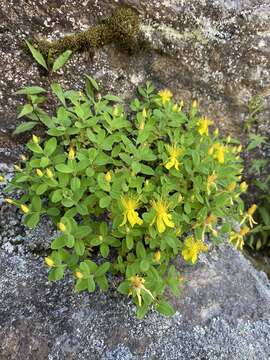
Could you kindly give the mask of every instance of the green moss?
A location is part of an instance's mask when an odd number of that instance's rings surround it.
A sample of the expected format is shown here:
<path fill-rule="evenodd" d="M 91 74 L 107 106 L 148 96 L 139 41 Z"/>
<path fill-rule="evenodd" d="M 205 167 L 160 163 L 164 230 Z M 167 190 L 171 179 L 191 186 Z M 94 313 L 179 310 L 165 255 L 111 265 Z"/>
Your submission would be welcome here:
<path fill-rule="evenodd" d="M 61 53 L 66 50 L 72 50 L 73 52 L 86 51 L 84 50 L 93 51 L 113 42 L 122 49 L 132 52 L 139 50 L 139 18 L 137 13 L 133 10 L 129 8 L 119 8 L 113 12 L 113 14 L 96 25 L 89 28 L 88 30 L 71 35 L 66 36 L 58 40 L 51 42 L 44 40 L 40 40 L 35 44 L 42 54 L 48 58 L 57 54 Z"/>

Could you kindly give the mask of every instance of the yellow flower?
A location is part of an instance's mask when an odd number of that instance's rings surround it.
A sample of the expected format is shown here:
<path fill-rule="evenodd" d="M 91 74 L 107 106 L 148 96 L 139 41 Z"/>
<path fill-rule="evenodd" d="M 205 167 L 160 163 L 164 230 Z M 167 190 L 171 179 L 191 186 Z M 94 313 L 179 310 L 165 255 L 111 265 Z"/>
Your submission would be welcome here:
<path fill-rule="evenodd" d="M 123 208 L 123 217 L 124 215 L 123 221 L 120 226 L 122 226 L 127 223 L 127 220 L 130 224 L 132 228 L 135 224 L 141 225 L 143 224 L 143 220 L 139 217 L 138 211 L 134 211 L 138 208 L 139 204 L 138 200 L 135 199 L 127 196 L 122 196 L 121 199 L 121 204 Z"/>
<path fill-rule="evenodd" d="M 245 227 L 241 228 L 239 233 L 241 236 L 245 236 L 250 230 L 251 229 L 247 226 L 243 226 Z"/>
<path fill-rule="evenodd" d="M 241 193 L 242 192 L 246 192 L 248 187 L 247 183 L 244 181 L 242 183 L 241 181 L 240 188 Z"/>
<path fill-rule="evenodd" d="M 165 89 L 160 91 L 159 90 L 158 94 L 160 97 L 163 105 L 164 105 L 168 102 L 169 102 L 173 95 L 171 91 L 167 89 Z"/>
<path fill-rule="evenodd" d="M 78 279 L 82 279 L 83 278 L 83 274 L 79 271 L 77 271 L 76 270 L 75 275 Z"/>
<path fill-rule="evenodd" d="M 139 130 L 144 130 L 145 124 L 145 123 L 143 120 L 139 125 Z"/>
<path fill-rule="evenodd" d="M 32 140 L 35 144 L 39 144 L 40 139 L 39 138 L 39 137 L 33 134 L 32 136 Z"/>
<path fill-rule="evenodd" d="M 14 165 L 14 169 L 17 171 L 22 172 L 22 170 L 20 166 L 16 165 Z"/>
<path fill-rule="evenodd" d="M 21 153 L 20 158 L 22 161 L 26 161 L 27 159 L 27 158 L 23 153 L 22 155 Z"/>
<path fill-rule="evenodd" d="M 154 255 L 154 260 L 157 262 L 159 262 L 161 258 L 161 254 L 160 250 L 157 250 Z"/>
<path fill-rule="evenodd" d="M 142 113 L 143 118 L 146 118 L 147 116 L 147 112 L 145 108 L 143 108 Z"/>
<path fill-rule="evenodd" d="M 156 215 L 152 223 L 156 222 L 158 233 L 162 233 L 166 230 L 166 226 L 172 228 L 176 227 L 175 226 L 174 222 L 172 220 L 172 215 L 168 213 L 168 209 L 169 207 L 167 203 L 161 199 L 157 201 L 153 201 L 152 206 L 155 210 L 156 211 Z"/>
<path fill-rule="evenodd" d="M 29 209 L 26 205 L 22 204 L 21 203 L 20 207 L 22 211 L 26 214 L 29 213 L 30 210 Z"/>
<path fill-rule="evenodd" d="M 208 127 L 214 123 L 213 121 L 207 118 L 203 118 L 199 120 L 197 124 L 198 126 L 198 131 L 201 136 L 205 135 L 207 136 L 209 135 L 209 131 Z"/>
<path fill-rule="evenodd" d="M 46 168 L 46 173 L 49 178 L 53 178 L 53 172 L 48 168 L 47 170 Z"/>
<path fill-rule="evenodd" d="M 198 107 L 198 103 L 197 100 L 193 100 L 192 103 L 192 108 L 196 108 L 195 109 Z"/>
<path fill-rule="evenodd" d="M 213 189 L 213 186 L 216 190 L 217 188 L 217 186 L 215 180 L 216 182 L 217 176 L 214 171 L 212 174 L 213 175 L 208 176 L 207 185 L 207 194 L 210 195 L 212 187 Z"/>
<path fill-rule="evenodd" d="M 237 148 L 237 152 L 240 153 L 242 150 L 243 146 L 240 144 Z"/>
<path fill-rule="evenodd" d="M 67 231 L 66 230 L 66 228 L 65 224 L 60 222 L 58 225 L 59 230 L 63 232 Z"/>
<path fill-rule="evenodd" d="M 227 189 L 229 192 L 233 192 L 235 189 L 237 185 L 236 182 L 234 182 L 230 183 L 227 187 Z"/>
<path fill-rule="evenodd" d="M 185 261 L 191 261 L 194 265 L 198 258 L 198 255 L 202 252 L 206 252 L 208 249 L 207 245 L 201 240 L 196 240 L 192 237 L 189 237 L 185 239 L 184 247 L 182 251 L 182 255 Z"/>
<path fill-rule="evenodd" d="M 208 154 L 211 155 L 213 155 L 213 157 L 216 161 L 217 159 L 219 163 L 223 164 L 225 161 L 225 153 L 226 149 L 225 146 L 219 143 L 216 143 L 208 150 Z"/>
<path fill-rule="evenodd" d="M 219 133 L 219 129 L 217 128 L 216 128 L 213 133 L 214 135 L 214 136 L 218 137 Z"/>
<path fill-rule="evenodd" d="M 42 177 L 43 176 L 43 172 L 39 169 L 36 169 L 36 173 L 38 177 Z"/>
<path fill-rule="evenodd" d="M 174 112 L 178 112 L 179 110 L 178 109 L 178 105 L 176 104 L 174 104 L 172 108 L 173 113 Z"/>
<path fill-rule="evenodd" d="M 0 182 L 3 182 L 5 179 L 3 176 L 0 176 Z"/>
<path fill-rule="evenodd" d="M 8 198 L 7 199 L 6 197 L 5 202 L 9 204 L 14 204 L 14 201 L 12 199 Z"/>
<path fill-rule="evenodd" d="M 73 146 L 71 145 L 69 148 L 68 158 L 71 160 L 73 160 L 75 157 L 75 151 Z"/>
<path fill-rule="evenodd" d="M 44 259 L 46 264 L 50 267 L 54 267 L 55 265 L 54 261 L 49 257 L 45 257 L 45 259 Z"/>
<path fill-rule="evenodd" d="M 110 171 L 108 171 L 105 175 L 105 179 L 108 183 L 111 182 L 112 178 Z"/>
<path fill-rule="evenodd" d="M 251 229 L 247 226 L 244 226 L 244 227 L 240 229 L 239 233 L 235 232 L 231 232 L 229 239 L 229 240 L 232 244 L 234 246 L 238 249 L 242 250 L 243 249 L 244 241 L 244 237 L 250 230 Z"/>
<path fill-rule="evenodd" d="M 257 206 L 258 205 L 254 204 L 248 209 L 247 214 L 247 218 L 249 222 L 251 228 L 252 226 L 253 228 L 253 224 L 257 224 L 258 223 L 254 220 L 253 215 L 255 212 L 257 208 Z"/>
<path fill-rule="evenodd" d="M 145 280 L 145 279 L 136 275 L 137 276 L 133 276 L 129 279 L 132 287 L 135 292 L 138 299 L 138 304 L 140 308 L 142 304 L 141 292 L 143 291 L 150 295 L 150 296 L 154 301 L 154 298 L 150 290 L 148 289 L 144 286 Z"/>
<path fill-rule="evenodd" d="M 168 145 L 167 148 L 167 150 L 169 154 L 169 158 L 165 165 L 166 169 L 170 169 L 173 167 L 175 167 L 176 170 L 179 170 L 179 162 L 177 158 L 181 155 L 182 151 L 181 148 L 177 147 L 174 145 Z"/>

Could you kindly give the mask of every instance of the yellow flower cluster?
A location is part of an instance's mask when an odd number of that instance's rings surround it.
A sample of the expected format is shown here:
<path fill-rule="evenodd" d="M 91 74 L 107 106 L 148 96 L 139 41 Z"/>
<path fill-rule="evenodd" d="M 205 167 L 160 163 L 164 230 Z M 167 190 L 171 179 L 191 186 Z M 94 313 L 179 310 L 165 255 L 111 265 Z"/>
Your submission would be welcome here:
<path fill-rule="evenodd" d="M 139 206 L 139 201 L 135 199 L 127 196 L 123 196 L 122 198 L 121 196 L 121 203 L 123 210 L 124 219 L 120 226 L 122 226 L 127 223 L 127 220 L 129 222 L 132 227 L 136 224 L 141 225 L 143 224 L 143 220 L 140 218 L 138 213 L 136 210 Z"/>
<path fill-rule="evenodd" d="M 198 126 L 198 131 L 201 136 L 207 135 L 206 136 L 210 135 L 209 134 L 209 130 L 208 127 L 213 124 L 215 123 L 211 120 L 207 118 L 203 118 L 199 120 L 197 124 Z"/>
<path fill-rule="evenodd" d="M 192 237 L 188 237 L 185 241 L 183 250 L 182 251 L 182 255 L 184 259 L 184 260 L 193 262 L 191 263 L 194 264 L 195 264 L 198 258 L 198 255 L 202 252 L 206 252 L 208 249 L 207 245 L 202 241 L 200 240 L 196 240 Z"/>
<path fill-rule="evenodd" d="M 230 235 L 229 240 L 236 248 L 241 250 L 243 249 L 244 241 L 244 237 L 250 230 L 251 229 L 247 226 L 244 226 L 244 227 L 240 229 L 239 233 L 233 232 Z"/>
<path fill-rule="evenodd" d="M 226 150 L 225 146 L 219 143 L 216 143 L 209 149 L 208 154 L 214 156 L 212 157 L 220 163 L 223 164 L 225 161 L 225 154 Z"/>
<path fill-rule="evenodd" d="M 172 228 L 176 227 L 175 226 L 174 222 L 172 220 L 172 215 L 168 213 L 169 206 L 166 202 L 161 199 L 157 201 L 153 201 L 152 206 L 155 210 L 156 211 L 156 215 L 154 219 L 152 225 L 155 221 L 156 222 L 158 233 L 162 233 L 166 230 L 166 226 Z"/>
<path fill-rule="evenodd" d="M 165 165 L 166 169 L 170 169 L 173 167 L 175 167 L 176 170 L 179 170 L 179 164 L 178 157 L 181 155 L 182 151 L 183 150 L 175 145 L 169 145 L 168 144 L 167 149 L 169 156 L 169 158 Z"/>
<path fill-rule="evenodd" d="M 167 104 L 171 99 L 173 95 L 171 91 L 169 89 L 166 89 L 159 91 L 158 94 L 161 99 L 163 105 Z"/>

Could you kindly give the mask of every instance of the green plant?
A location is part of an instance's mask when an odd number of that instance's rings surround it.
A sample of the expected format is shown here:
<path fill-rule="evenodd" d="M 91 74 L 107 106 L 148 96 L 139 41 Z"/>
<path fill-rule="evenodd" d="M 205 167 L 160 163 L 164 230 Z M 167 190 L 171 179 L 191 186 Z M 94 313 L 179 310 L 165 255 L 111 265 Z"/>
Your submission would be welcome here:
<path fill-rule="evenodd" d="M 163 315 L 172 315 L 174 310 L 164 297 L 165 288 L 169 287 L 174 295 L 179 294 L 180 277 L 171 261 L 180 253 L 189 264 L 196 263 L 199 253 L 208 250 L 206 239 L 208 234 L 214 244 L 222 243 L 225 234 L 230 234 L 230 241 L 241 249 L 246 231 L 245 221 L 253 221 L 253 210 L 246 213 L 240 195 L 246 189 L 245 182 L 241 182 L 242 161 L 239 156 L 240 149 L 232 139 L 220 140 L 217 129 L 210 135 L 209 128 L 214 122 L 199 116 L 197 103 L 193 102 L 189 112 L 182 111 L 183 103 L 173 103 L 171 91 L 165 90 L 156 93 L 151 83 L 138 89 L 139 95 L 131 102 L 130 112 L 126 115 L 121 99 L 116 96 L 95 94 L 99 89 L 95 80 L 87 75 L 85 91 L 64 91 L 59 84 L 52 84 L 52 90 L 60 102 L 54 116 L 50 116 L 39 106 L 44 102 L 46 90 L 38 87 L 26 87 L 18 92 L 36 105 L 23 115 L 30 120 L 19 126 L 20 132 L 32 128 L 39 120 L 47 128 L 45 140 L 34 135 L 26 145 L 30 156 L 23 155 L 21 164 L 16 166 L 16 174 L 6 191 L 22 190 L 24 194 L 18 200 L 6 199 L 7 203 L 16 205 L 25 215 L 25 224 L 31 228 L 37 225 L 41 216 L 48 215 L 59 229 L 59 236 L 51 243 L 52 253 L 44 259 L 49 267 L 49 280 L 60 280 L 68 269 L 74 274 L 76 291 L 95 291 L 96 285 L 105 291 L 108 287 L 106 274 L 110 269 L 119 281 L 118 292 L 131 297 L 138 307 L 137 315 L 140 319 L 152 305 Z M 95 262 L 96 254 L 105 259 L 103 263 Z M 234 224 L 240 222 L 243 226 L 236 231 Z"/>
<path fill-rule="evenodd" d="M 250 175 L 258 177 L 253 181 L 253 183 L 257 189 L 259 199 L 258 210 L 256 214 L 256 218 L 257 224 L 250 232 L 246 242 L 250 248 L 258 251 L 270 246 L 270 198 L 269 194 L 270 186 L 270 175 L 265 173 L 264 169 L 267 169 L 270 165 L 270 163 L 268 159 L 255 158 L 252 162 L 248 172 Z M 247 149 L 250 153 L 257 148 L 266 142 L 267 138 L 263 136 L 255 134 L 249 133 L 249 144 Z"/>
<path fill-rule="evenodd" d="M 251 97 L 248 103 L 248 116 L 246 120 L 245 121 L 245 128 L 248 132 L 257 122 L 257 119 L 258 115 L 262 112 L 263 108 L 263 100 L 261 96 L 260 95 L 256 95 L 252 97 Z"/>

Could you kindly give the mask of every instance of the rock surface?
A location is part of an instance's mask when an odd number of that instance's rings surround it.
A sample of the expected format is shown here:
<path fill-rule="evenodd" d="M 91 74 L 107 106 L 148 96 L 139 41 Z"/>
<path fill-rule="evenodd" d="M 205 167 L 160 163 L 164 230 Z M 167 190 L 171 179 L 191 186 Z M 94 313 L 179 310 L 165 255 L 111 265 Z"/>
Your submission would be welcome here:
<path fill-rule="evenodd" d="M 36 359 L 41 360 L 68 359 L 81 360 L 116 359 L 120 360 L 143 359 L 190 360 L 188 359 L 231 360 L 267 360 L 270 356 L 270 285 L 265 275 L 256 271 L 244 257 L 226 244 L 203 257 L 195 268 L 181 267 L 185 279 L 181 297 L 172 300 L 178 312 L 171 318 L 160 317 L 156 312 L 149 313 L 143 321 L 136 320 L 134 306 L 130 304 L 129 300 L 121 297 L 113 287 L 106 293 L 99 293 L 78 295 L 73 293 L 71 280 L 67 277 L 60 283 L 48 283 L 44 264 L 41 259 L 30 254 L 20 255 L 2 250 L 0 254 L 0 337 L 1 341 L 0 352 L 0 359 Z"/>
<path fill-rule="evenodd" d="M 14 95 L 15 90 L 27 84 L 38 84 L 48 87 L 48 82 L 59 81 L 66 88 L 83 86 L 83 74 L 88 73 L 95 77 L 106 90 L 112 90 L 125 98 L 129 97 L 135 90 L 138 85 L 150 78 L 158 87 L 170 87 L 174 92 L 176 98 L 183 98 L 188 101 L 198 97 L 203 112 L 213 117 L 220 128 L 242 136 L 242 123 L 247 115 L 247 103 L 253 95 L 261 95 L 264 101 L 265 111 L 260 116 L 262 131 L 268 131 L 265 123 L 269 117 L 270 107 L 270 5 L 268 0 L 181 0 L 159 0 L 152 2 L 141 0 L 118 0 L 112 1 L 44 0 L 26 1 L 2 0 L 0 12 L 0 70 L 2 75 L 0 82 L 0 114 L 1 142 L 9 146 L 6 134 L 15 127 L 16 107 L 20 101 L 19 97 Z M 129 55 L 116 49 L 113 44 L 99 49 L 91 59 L 87 53 L 74 55 L 62 72 L 48 79 L 22 49 L 23 40 L 38 36 L 54 39 L 73 32 L 84 30 L 110 14 L 113 8 L 127 5 L 138 11 L 141 21 L 141 33 L 150 43 L 149 51 Z"/>

